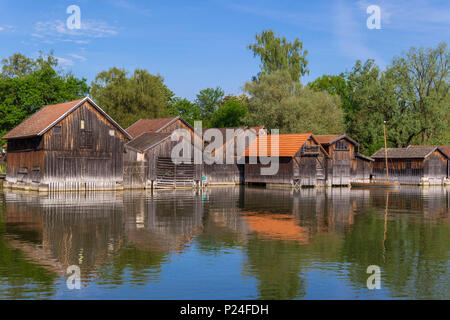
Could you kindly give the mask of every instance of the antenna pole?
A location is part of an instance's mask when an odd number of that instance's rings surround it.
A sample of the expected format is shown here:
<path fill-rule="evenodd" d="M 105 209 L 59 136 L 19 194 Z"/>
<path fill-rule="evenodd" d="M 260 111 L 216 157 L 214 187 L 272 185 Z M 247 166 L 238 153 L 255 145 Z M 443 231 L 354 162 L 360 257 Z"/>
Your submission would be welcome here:
<path fill-rule="evenodd" d="M 389 182 L 389 177 L 388 162 L 387 151 L 387 147 L 386 130 L 386 121 L 384 121 L 384 134 L 385 150 L 385 154 L 386 170 L 387 178 L 387 182 Z"/>

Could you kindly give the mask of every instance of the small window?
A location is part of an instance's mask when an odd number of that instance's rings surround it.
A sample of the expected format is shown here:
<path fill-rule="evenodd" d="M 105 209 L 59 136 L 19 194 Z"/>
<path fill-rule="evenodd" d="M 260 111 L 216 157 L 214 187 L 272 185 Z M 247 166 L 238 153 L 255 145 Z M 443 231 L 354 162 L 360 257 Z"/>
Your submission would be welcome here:
<path fill-rule="evenodd" d="M 54 134 L 58 135 L 61 134 L 61 126 L 55 126 L 54 129 Z"/>
<path fill-rule="evenodd" d="M 336 145 L 336 150 L 348 150 L 348 146 L 346 142 L 337 142 Z"/>
<path fill-rule="evenodd" d="M 110 131 L 109 129 L 109 134 L 110 136 L 114 136 L 115 135 L 115 131 L 111 129 Z"/>
<path fill-rule="evenodd" d="M 86 121 L 82 120 L 80 122 L 80 129 L 83 130 L 85 129 L 85 122 Z"/>
<path fill-rule="evenodd" d="M 411 169 L 411 160 L 407 160 L 406 163 L 406 169 Z"/>

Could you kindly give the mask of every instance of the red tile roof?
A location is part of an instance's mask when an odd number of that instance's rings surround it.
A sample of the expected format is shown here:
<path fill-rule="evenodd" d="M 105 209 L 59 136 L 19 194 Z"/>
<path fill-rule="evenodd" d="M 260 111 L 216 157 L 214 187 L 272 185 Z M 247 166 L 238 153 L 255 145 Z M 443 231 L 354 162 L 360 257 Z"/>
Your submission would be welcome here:
<path fill-rule="evenodd" d="M 141 119 L 136 122 L 128 128 L 125 130 L 134 138 L 146 132 L 158 132 L 172 121 L 173 121 L 179 118 L 180 117 L 171 117 L 169 118 L 165 118 L 145 119 Z"/>
<path fill-rule="evenodd" d="M 5 139 L 10 139 L 26 137 L 38 136 L 43 131 L 64 115 L 71 109 L 82 101 L 85 98 L 59 104 L 45 106 L 21 123 L 5 135 L 2 137 Z"/>
<path fill-rule="evenodd" d="M 359 145 L 357 142 L 348 136 L 344 134 L 340 134 L 342 135 L 314 135 L 314 136 L 319 143 L 323 145 L 328 145 L 332 144 L 337 141 L 342 139 L 346 139 L 355 145 Z"/>
<path fill-rule="evenodd" d="M 297 152 L 305 143 L 312 135 L 312 133 L 305 133 L 303 134 L 291 134 L 269 135 L 261 135 L 257 137 L 247 149 L 244 156 L 272 156 L 289 157 L 293 157 Z M 274 142 L 278 141 L 278 155 L 276 149 L 272 150 L 272 139 L 275 138 Z"/>
<path fill-rule="evenodd" d="M 343 135 L 317 135 L 315 136 L 320 144 L 328 144 L 342 136 Z"/>

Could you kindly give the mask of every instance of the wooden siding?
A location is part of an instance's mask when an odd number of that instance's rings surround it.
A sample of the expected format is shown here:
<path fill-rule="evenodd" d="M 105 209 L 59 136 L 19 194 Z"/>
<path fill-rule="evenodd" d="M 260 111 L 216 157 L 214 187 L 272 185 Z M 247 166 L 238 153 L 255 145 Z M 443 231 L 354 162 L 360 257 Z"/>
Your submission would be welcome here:
<path fill-rule="evenodd" d="M 173 148 L 178 142 L 168 138 L 149 150 L 142 153 L 127 147 L 126 154 L 124 157 L 124 187 L 127 188 L 165 188 L 192 187 L 198 184 L 202 176 L 202 165 L 196 165 L 193 163 L 194 159 L 194 147 L 191 145 L 191 153 L 190 164 L 173 164 L 171 157 Z"/>
<path fill-rule="evenodd" d="M 247 157 L 244 171 L 245 177 L 245 183 L 259 183 L 279 185 L 288 185 L 302 187 L 324 186 L 327 178 L 327 159 L 322 149 L 313 139 L 309 138 L 301 148 L 297 152 L 294 157 L 279 157 L 279 171 L 274 175 L 261 175 L 261 168 L 268 167 L 271 165 L 264 165 L 259 162 L 255 164 L 250 164 L 250 158 Z"/>
<path fill-rule="evenodd" d="M 389 172 L 389 176 L 392 180 L 407 184 L 420 184 L 425 181 L 431 184 L 444 184 L 444 179 L 448 177 L 448 161 L 439 151 L 435 151 L 425 159 L 388 159 Z M 373 167 L 373 176 L 378 179 L 382 178 L 386 178 L 386 168 L 384 159 L 379 158 L 375 160 Z"/>
<path fill-rule="evenodd" d="M 63 119 L 41 137 L 35 137 L 27 139 L 13 139 L 8 142 L 12 147 L 8 157 L 8 175 L 7 180 L 12 183 L 20 182 L 24 171 L 29 171 L 25 183 L 32 183 L 46 186 L 51 190 L 107 189 L 115 188 L 123 182 L 123 158 L 124 144 L 128 139 L 123 133 L 87 101 Z M 81 121 L 84 121 L 84 129 L 81 128 Z"/>

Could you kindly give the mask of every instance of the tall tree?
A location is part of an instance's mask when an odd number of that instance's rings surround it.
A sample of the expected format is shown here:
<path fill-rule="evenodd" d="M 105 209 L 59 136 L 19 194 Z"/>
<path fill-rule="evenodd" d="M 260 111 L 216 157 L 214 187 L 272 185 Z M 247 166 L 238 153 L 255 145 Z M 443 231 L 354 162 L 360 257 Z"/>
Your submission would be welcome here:
<path fill-rule="evenodd" d="M 308 61 L 306 60 L 307 50 L 303 50 L 303 43 L 297 38 L 292 42 L 287 41 L 285 37 L 276 36 L 273 30 L 265 30 L 255 36 L 256 43 L 250 44 L 247 48 L 253 52 L 254 57 L 259 56 L 261 60 L 261 73 L 269 74 L 279 70 L 286 70 L 294 81 L 300 81 L 300 77 L 310 73 L 307 67 Z"/>
<path fill-rule="evenodd" d="M 153 75 L 142 69 L 136 69 L 130 77 L 126 70 L 114 67 L 99 73 L 92 84 L 92 88 L 91 95 L 105 110 L 111 117 L 117 120 L 120 125 L 126 128 L 135 122 L 140 119 L 165 117 L 170 115 L 171 108 L 170 103 L 173 94 L 164 83 L 163 78 L 159 75 Z"/>
<path fill-rule="evenodd" d="M 200 110 L 196 104 L 184 98 L 176 97 L 170 100 L 171 109 L 171 114 L 175 116 L 180 115 L 185 120 L 192 125 L 194 125 L 194 121 L 201 120 Z"/>
<path fill-rule="evenodd" d="M 217 128 L 232 127 L 236 127 L 241 126 L 245 124 L 245 119 L 249 111 L 242 101 L 237 98 L 235 99 L 227 99 L 227 101 L 221 104 L 219 108 L 213 115 L 211 122 L 211 126 Z"/>
<path fill-rule="evenodd" d="M 2 72 L 0 78 L 0 137 L 20 123 L 43 106 L 77 99 L 88 95 L 89 91 L 89 87 L 86 83 L 86 79 L 80 79 L 69 73 L 63 73 L 59 67 L 57 60 L 51 52 L 48 56 L 41 53 L 37 59 L 29 58 L 19 53 L 17 53 L 7 59 L 2 59 Z M 5 141 L 0 140 L 1 144 Z"/>
<path fill-rule="evenodd" d="M 318 134 L 325 134 L 342 133 L 345 131 L 343 113 L 340 107 L 340 98 L 335 95 L 331 95 L 325 92 L 316 92 L 308 88 L 293 80 L 285 69 L 269 74 L 261 74 L 260 79 L 256 81 L 247 82 L 245 86 L 245 91 L 250 95 L 249 112 L 248 121 L 250 125 L 258 125 L 263 124 L 269 129 L 279 129 L 281 133 L 288 133 L 311 132 Z"/>
<path fill-rule="evenodd" d="M 220 103 L 224 96 L 224 91 L 219 87 L 215 88 L 208 88 L 200 91 L 196 98 L 195 103 L 200 110 L 200 114 L 202 118 L 205 123 L 205 127 L 210 125 L 210 122 L 214 113 L 218 110 Z"/>

